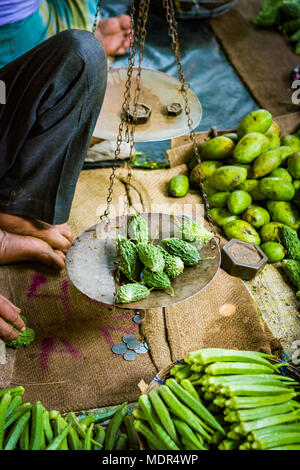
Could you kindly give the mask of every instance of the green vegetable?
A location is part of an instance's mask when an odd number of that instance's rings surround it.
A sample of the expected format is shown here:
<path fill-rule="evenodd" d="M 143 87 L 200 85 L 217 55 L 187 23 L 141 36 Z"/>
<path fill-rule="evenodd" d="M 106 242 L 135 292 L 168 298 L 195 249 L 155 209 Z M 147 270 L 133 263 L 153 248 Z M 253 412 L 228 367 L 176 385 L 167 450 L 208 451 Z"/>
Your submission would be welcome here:
<path fill-rule="evenodd" d="M 191 352 L 186 356 L 185 361 L 189 364 L 195 363 L 200 364 L 206 365 L 211 364 L 215 362 L 246 362 L 267 365 L 270 367 L 270 364 L 266 358 L 272 358 L 273 356 L 261 353 L 249 351 L 241 351 L 229 349 L 215 348 L 208 348 L 195 351 Z"/>
<path fill-rule="evenodd" d="M 72 425 L 69 423 L 61 433 L 53 439 L 52 443 L 47 446 L 46 450 L 59 450 L 64 440 L 66 439 L 70 429 Z"/>
<path fill-rule="evenodd" d="M 114 447 L 115 442 L 118 431 L 125 417 L 128 413 L 128 409 L 126 405 L 123 405 L 117 412 L 113 417 L 108 426 L 106 432 L 105 440 L 105 444 L 104 446 L 105 450 L 112 450 Z"/>
<path fill-rule="evenodd" d="M 281 5 L 280 10 L 286 20 L 300 18 L 300 5 L 299 3 L 295 3 L 295 1 L 291 1 L 289 2 L 285 2 Z"/>
<path fill-rule="evenodd" d="M 274 26 L 279 24 L 281 16 L 280 15 L 280 10 L 284 0 L 264 0 L 261 6 L 261 9 L 257 16 L 252 20 L 255 25 L 266 27 Z"/>
<path fill-rule="evenodd" d="M 4 429 L 5 430 L 12 424 L 17 420 L 18 420 L 20 416 L 21 416 L 26 412 L 32 409 L 32 405 L 29 403 L 24 403 L 16 409 L 9 417 L 5 422 Z"/>
<path fill-rule="evenodd" d="M 11 400 L 11 394 L 7 391 L 2 397 L 0 404 L 0 450 L 4 449 L 3 448 L 4 431 L 5 427 L 4 426 L 5 420 L 5 416 Z"/>
<path fill-rule="evenodd" d="M 251 112 L 244 117 L 240 123 L 237 129 L 237 134 L 239 139 L 240 139 L 247 134 L 254 132 L 265 133 L 270 127 L 272 123 L 272 115 L 267 111 L 263 109 L 259 109 Z"/>
<path fill-rule="evenodd" d="M 195 399 L 199 401 L 201 401 L 198 393 L 196 389 L 191 382 L 190 378 L 188 379 L 184 379 L 180 381 L 180 385 Z"/>
<path fill-rule="evenodd" d="M 165 262 L 163 254 L 160 247 L 151 244 L 147 244 L 139 243 L 137 246 L 138 255 L 142 263 L 149 269 L 154 272 L 162 272 L 164 269 Z"/>
<path fill-rule="evenodd" d="M 183 240 L 176 238 L 171 238 L 162 240 L 162 242 L 168 252 L 173 255 L 180 257 L 183 262 L 185 266 L 192 266 L 198 264 L 201 260 L 200 255 L 198 251 L 194 246 Z"/>
<path fill-rule="evenodd" d="M 179 450 L 179 448 L 170 436 L 161 425 L 158 419 L 155 414 L 148 396 L 146 395 L 141 395 L 138 400 L 139 405 L 146 417 L 147 421 L 148 421 L 153 432 L 157 435 L 159 439 L 164 445 L 167 450 Z"/>
<path fill-rule="evenodd" d="M 203 180 L 205 180 L 210 176 L 211 176 L 216 169 L 222 165 L 223 164 L 219 161 L 215 161 L 209 160 L 210 161 L 205 161 L 195 165 L 193 169 L 192 169 L 189 177 L 190 185 L 197 188 L 200 184 L 200 178 L 202 177 Z"/>
<path fill-rule="evenodd" d="M 25 391 L 25 390 L 22 386 L 18 386 L 16 387 L 12 387 L 0 390 L 0 399 L 4 394 L 9 393 L 12 395 L 23 395 Z"/>
<path fill-rule="evenodd" d="M 228 451 L 237 449 L 240 443 L 239 442 L 239 441 L 227 439 L 225 439 L 219 444 L 218 449 L 221 450 L 226 450 Z"/>
<path fill-rule="evenodd" d="M 270 216 L 268 212 L 265 208 L 259 207 L 260 206 L 251 205 L 243 214 L 243 219 L 257 229 L 270 222 Z"/>
<path fill-rule="evenodd" d="M 228 157 L 228 156 L 232 155 L 233 150 L 235 145 L 233 141 L 229 137 L 223 136 L 217 136 L 206 142 L 201 146 L 201 155 L 204 160 L 221 160 Z"/>
<path fill-rule="evenodd" d="M 134 426 L 137 432 L 138 432 L 144 436 L 147 440 L 149 447 L 153 449 L 161 450 L 165 450 L 163 445 L 159 438 L 152 432 L 148 425 L 139 420 L 135 419 L 134 422 Z"/>
<path fill-rule="evenodd" d="M 46 439 L 49 445 L 52 441 L 54 436 L 53 437 L 53 432 L 51 427 L 49 415 L 49 411 L 47 410 L 44 411 L 43 422 L 43 427 Z"/>
<path fill-rule="evenodd" d="M 31 415 L 29 411 L 19 418 L 19 419 L 14 425 L 11 429 L 6 439 L 4 447 L 4 450 L 11 450 L 15 449 L 16 446 L 19 439 L 26 427 Z"/>
<path fill-rule="evenodd" d="M 156 273 L 149 270 L 145 268 L 143 271 L 143 279 L 144 281 L 148 286 L 158 290 L 164 290 L 170 288 L 175 295 L 171 286 L 171 282 L 169 278 L 165 272 L 158 272 Z"/>
<path fill-rule="evenodd" d="M 257 385 L 242 385 L 244 384 L 239 385 L 227 384 L 220 388 L 220 392 L 225 395 L 230 396 L 254 396 L 258 397 L 262 396 L 263 397 L 267 395 L 276 395 L 288 393 L 290 389 L 286 387 L 277 386 Z"/>
<path fill-rule="evenodd" d="M 196 242 L 199 247 L 205 245 L 212 239 L 214 235 L 210 232 L 202 225 L 192 221 L 186 221 L 179 225 L 177 232 L 178 237 L 187 242 Z"/>
<path fill-rule="evenodd" d="M 206 367 L 205 373 L 210 375 L 243 374 L 273 374 L 274 371 L 271 364 L 266 365 L 241 362 L 216 362 Z"/>
<path fill-rule="evenodd" d="M 224 432 L 223 428 L 217 421 L 214 417 L 199 400 L 197 400 L 189 393 L 183 388 L 173 379 L 167 379 L 166 384 L 179 399 L 184 403 L 206 423 L 213 428 L 221 432 Z"/>
<path fill-rule="evenodd" d="M 133 283 L 135 284 L 125 284 L 119 287 L 118 291 L 117 292 L 117 303 L 128 303 L 137 301 L 145 298 L 150 295 L 150 291 L 147 287 L 142 285 L 138 283 Z"/>
<path fill-rule="evenodd" d="M 228 199 L 231 193 L 228 191 L 226 192 L 219 192 L 212 195 L 208 197 L 208 200 L 210 207 L 214 208 L 215 207 L 226 207 Z"/>
<path fill-rule="evenodd" d="M 275 434 L 258 439 L 253 443 L 252 447 L 253 449 L 262 450 L 270 449 L 279 445 L 300 444 L 300 432 L 288 433 L 289 432 L 282 434 Z"/>
<path fill-rule="evenodd" d="M 29 450 L 30 436 L 30 432 L 29 423 L 28 421 L 20 437 L 19 442 L 20 450 Z"/>
<path fill-rule="evenodd" d="M 116 253 L 117 257 L 118 265 L 120 269 L 125 275 L 128 279 L 133 280 L 138 280 L 140 275 L 141 269 L 141 264 L 138 256 L 136 247 L 134 243 L 124 237 L 118 235 L 116 241 Z"/>
<path fill-rule="evenodd" d="M 181 420 L 176 418 L 173 418 L 173 422 L 175 426 L 178 433 L 184 438 L 191 442 L 195 447 L 199 449 L 199 450 L 203 448 L 203 440 L 199 441 L 198 439 L 192 430 L 188 425 L 188 424 Z"/>
<path fill-rule="evenodd" d="M 300 29 L 300 19 L 295 19 L 293 20 L 286 21 L 278 27 L 285 35 L 291 35 Z"/>
<path fill-rule="evenodd" d="M 86 433 L 82 426 L 78 422 L 75 413 L 71 412 L 70 411 L 67 415 L 67 420 L 72 426 L 76 431 L 80 437 L 84 439 L 86 437 Z M 51 411 L 50 413 L 50 420 L 51 418 Z"/>
<path fill-rule="evenodd" d="M 268 261 L 272 263 L 274 262 L 278 262 L 284 259 L 285 255 L 285 252 L 283 247 L 280 243 L 274 242 L 267 242 L 263 244 L 262 243 L 261 248 L 268 257 Z"/>
<path fill-rule="evenodd" d="M 294 260 L 300 261 L 300 242 L 298 236 L 292 231 L 288 228 L 283 226 L 281 229 L 282 240 L 285 247 L 287 251 L 287 257 Z"/>
<path fill-rule="evenodd" d="M 290 227 L 296 230 L 299 228 L 300 222 L 300 216 L 297 209 L 294 205 L 289 202 L 283 201 L 267 201 L 267 208 L 270 214 L 273 221 L 281 223 Z"/>
<path fill-rule="evenodd" d="M 165 256 L 165 264 L 164 271 L 170 279 L 173 279 L 177 277 L 183 272 L 184 268 L 184 264 L 182 260 L 177 256 L 173 256 L 168 253 L 167 252 L 167 256 Z"/>
<path fill-rule="evenodd" d="M 82 450 L 82 443 L 75 429 L 71 426 L 69 430 L 69 432 L 67 436 L 67 441 L 68 445 L 71 450 Z M 99 449 L 96 447 L 95 445 L 95 449 Z"/>
<path fill-rule="evenodd" d="M 265 152 L 269 149 L 269 141 L 267 137 L 262 133 L 256 132 L 252 132 L 245 135 L 240 139 L 233 152 L 233 156 L 236 161 L 240 163 L 250 163 L 254 160 L 260 155 Z M 212 175 L 214 176 L 216 172 Z"/>
<path fill-rule="evenodd" d="M 288 277 L 293 285 L 298 289 L 296 290 L 300 290 L 300 261 L 289 259 L 283 260 L 282 265 L 282 266 L 285 273 Z"/>
<path fill-rule="evenodd" d="M 227 200 L 227 204 L 228 208 L 231 213 L 231 214 L 236 215 L 240 214 L 246 210 L 251 204 L 252 203 L 252 199 L 249 193 L 243 190 L 234 190 L 229 196 Z"/>
<path fill-rule="evenodd" d="M 10 404 L 8 408 L 5 416 L 5 420 L 7 420 L 12 413 L 22 404 L 22 399 L 21 395 L 14 395 L 16 396 L 12 396 L 12 398 Z"/>
<path fill-rule="evenodd" d="M 260 245 L 260 238 L 257 232 L 254 227 L 247 222 L 243 220 L 233 220 L 225 224 L 223 228 L 227 239 L 230 240 L 233 238 L 236 238 L 243 241 L 253 243 Z"/>
<path fill-rule="evenodd" d="M 189 189 L 189 180 L 187 176 L 185 175 L 176 175 L 169 181 L 168 190 L 170 196 L 175 197 L 184 197 L 187 193 Z"/>
<path fill-rule="evenodd" d="M 88 426 L 92 423 L 97 423 L 105 421 L 113 417 L 119 409 L 127 404 L 127 402 L 126 402 L 121 405 L 120 405 L 109 411 L 102 412 L 98 413 L 94 413 L 87 416 L 80 420 L 80 426 L 84 425 Z"/>
<path fill-rule="evenodd" d="M 128 439 L 128 437 L 125 433 L 121 433 L 118 437 L 116 442 L 115 445 L 114 450 L 121 450 L 125 449 Z"/>
<path fill-rule="evenodd" d="M 168 433 L 175 443 L 179 444 L 178 438 L 175 427 L 169 412 L 163 401 L 156 390 L 152 390 L 149 394 L 150 401 L 162 425 L 166 431 Z"/>
<path fill-rule="evenodd" d="M 92 445 L 91 441 L 93 433 L 94 425 L 94 423 L 91 423 L 87 431 L 83 444 L 83 450 L 90 450 L 92 449 Z"/>
<path fill-rule="evenodd" d="M 127 416 L 124 418 L 124 422 L 126 429 L 128 438 L 129 448 L 133 450 L 138 450 L 139 448 L 139 444 L 138 440 L 137 433 L 134 426 L 134 422 L 132 418 L 133 417 Z"/>
<path fill-rule="evenodd" d="M 33 329 L 28 327 L 27 326 L 25 332 L 21 332 L 15 328 L 11 323 L 10 325 L 13 329 L 15 331 L 19 334 L 18 338 L 14 340 L 5 341 L 6 345 L 13 348 L 18 349 L 28 345 L 35 340 L 35 333 Z M 26 325 L 28 323 L 27 322 L 26 318 L 22 315 L 21 316 L 21 317 Z"/>
<path fill-rule="evenodd" d="M 44 422 L 43 424 L 44 416 L 44 412 L 45 410 L 41 402 L 37 401 L 32 407 L 32 421 L 31 426 L 30 445 L 30 449 L 33 450 L 40 450 L 41 448 L 42 440 L 44 429 Z"/>
<path fill-rule="evenodd" d="M 289 401 L 282 404 L 274 405 L 263 407 L 253 409 L 239 410 L 229 413 L 229 417 L 232 414 L 236 421 L 242 421 L 240 422 L 259 420 L 266 417 L 287 413 L 294 410 L 293 401 Z"/>
<path fill-rule="evenodd" d="M 226 165 L 216 169 L 214 173 L 207 179 L 209 186 L 218 191 L 229 191 L 233 190 L 247 179 L 247 170 L 242 167 L 230 165 Z M 248 163 L 242 161 L 239 163 Z M 267 138 L 264 139 L 267 141 Z"/>
<path fill-rule="evenodd" d="M 274 177 L 263 177 L 259 182 L 258 188 L 261 193 L 265 196 L 265 198 L 277 201 L 288 201 L 292 200 L 295 194 L 295 189 L 292 183 L 291 183 L 286 180 L 280 178 Z"/>
<path fill-rule="evenodd" d="M 256 397 L 244 397 L 236 396 L 232 397 L 228 400 L 225 401 L 225 406 L 235 410 L 242 409 L 248 409 L 261 407 L 280 404 L 280 403 L 284 403 L 289 401 L 296 396 L 296 393 L 292 392 L 288 393 L 282 394 L 276 396 Z"/>
<path fill-rule="evenodd" d="M 147 221 L 139 214 L 134 214 L 131 218 L 128 224 L 127 230 L 128 236 L 130 239 L 135 241 L 139 243 L 147 243 L 149 238 L 149 234 L 148 225 Z"/>

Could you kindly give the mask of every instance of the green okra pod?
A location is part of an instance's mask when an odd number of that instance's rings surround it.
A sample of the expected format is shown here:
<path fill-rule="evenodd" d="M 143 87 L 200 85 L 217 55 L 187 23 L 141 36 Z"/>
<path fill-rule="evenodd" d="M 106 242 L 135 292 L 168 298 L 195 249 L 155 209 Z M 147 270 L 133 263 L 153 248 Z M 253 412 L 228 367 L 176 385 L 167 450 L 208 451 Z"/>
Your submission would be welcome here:
<path fill-rule="evenodd" d="M 91 441 L 93 433 L 94 425 L 94 423 L 91 423 L 87 431 L 86 436 L 83 443 L 83 450 L 91 450 L 92 448 L 92 443 Z"/>
<path fill-rule="evenodd" d="M 120 427 L 125 417 L 128 413 L 128 409 L 127 406 L 123 405 L 117 412 L 113 417 L 108 426 L 106 431 L 105 442 L 105 450 L 111 450 L 113 449 L 117 434 Z"/>
<path fill-rule="evenodd" d="M 82 450 L 82 443 L 75 429 L 71 426 L 69 430 L 69 432 L 67 436 L 68 447 L 72 450 Z"/>
<path fill-rule="evenodd" d="M 11 401 L 11 394 L 12 393 L 8 392 L 4 394 L 3 394 L 1 399 L 0 406 L 0 450 L 4 449 L 3 448 L 4 433 L 5 427 L 5 416 L 7 412 L 9 405 Z"/>
<path fill-rule="evenodd" d="M 180 381 L 180 384 L 192 397 L 201 402 L 199 395 L 196 389 L 191 382 L 189 377 L 189 379 L 185 379 Z"/>
<path fill-rule="evenodd" d="M 20 450 L 29 450 L 30 436 L 30 430 L 29 423 L 28 421 L 20 437 L 19 443 L 20 447 Z"/>
<path fill-rule="evenodd" d="M 124 433 L 120 433 L 120 434 L 117 439 L 114 448 L 114 450 L 123 450 L 127 447 L 126 446 L 128 440 L 128 436 Z"/>
<path fill-rule="evenodd" d="M 58 450 L 60 449 L 63 442 L 66 439 L 70 429 L 72 425 L 69 423 L 61 433 L 53 439 L 52 443 L 47 446 L 46 450 Z"/>
<path fill-rule="evenodd" d="M 48 410 L 44 410 L 43 423 L 44 433 L 48 444 L 52 442 L 54 435 L 53 436 L 53 431 L 51 427 L 49 415 L 49 411 Z"/>
<path fill-rule="evenodd" d="M 18 421 L 16 421 L 14 425 L 11 429 L 5 441 L 4 450 L 14 450 L 26 426 L 29 421 L 31 415 L 30 410 L 20 417 Z"/>
<path fill-rule="evenodd" d="M 129 448 L 133 450 L 138 450 L 139 448 L 139 444 L 136 430 L 135 430 L 133 422 L 133 418 L 129 416 L 126 416 L 124 419 L 124 423 L 126 428 L 128 439 Z"/>
<path fill-rule="evenodd" d="M 31 426 L 30 445 L 30 449 L 33 450 L 40 450 L 41 448 L 43 436 L 44 429 L 43 425 L 44 411 L 45 409 L 41 403 L 41 402 L 37 401 L 32 407 L 32 422 Z"/>
<path fill-rule="evenodd" d="M 92 449 L 95 450 L 102 450 L 104 444 L 105 438 L 105 430 L 102 425 L 96 424 L 94 429 L 95 433 L 94 440 L 95 441 L 102 447 L 97 446 L 94 444 L 93 443 Z M 125 418 L 126 420 L 126 417 Z"/>
<path fill-rule="evenodd" d="M 179 444 L 178 438 L 174 424 L 169 412 L 163 401 L 156 390 L 152 390 L 149 394 L 150 401 L 161 423 L 161 424 L 176 444 Z"/>
<path fill-rule="evenodd" d="M 8 408 L 5 416 L 5 420 L 7 420 L 11 415 L 22 403 L 22 396 L 20 395 L 13 395 L 12 398 Z"/>
<path fill-rule="evenodd" d="M 137 432 L 141 434 L 146 438 L 149 445 L 152 449 L 159 450 L 165 450 L 163 443 L 160 440 L 156 434 L 155 435 L 146 423 L 140 420 L 136 419 L 134 421 L 134 426 Z"/>

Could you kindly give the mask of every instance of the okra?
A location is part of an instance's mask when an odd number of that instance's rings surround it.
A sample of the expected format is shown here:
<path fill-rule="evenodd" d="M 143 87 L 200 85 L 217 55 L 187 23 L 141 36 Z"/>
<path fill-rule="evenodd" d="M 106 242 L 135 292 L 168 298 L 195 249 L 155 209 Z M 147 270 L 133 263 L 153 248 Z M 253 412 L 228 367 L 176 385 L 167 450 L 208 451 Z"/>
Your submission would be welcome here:
<path fill-rule="evenodd" d="M 256 408 L 273 405 L 288 402 L 298 394 L 291 392 L 290 393 L 282 394 L 276 396 L 256 397 L 243 397 L 235 396 L 225 401 L 225 406 L 232 409 L 236 410 L 241 409 L 247 409 Z"/>
<path fill-rule="evenodd" d="M 59 414 L 53 422 L 54 434 L 55 437 L 61 434 L 66 427 L 67 426 L 67 422 L 63 419 L 61 415 Z M 68 450 L 67 438 L 65 438 L 62 442 L 60 446 L 59 450 Z"/>
<path fill-rule="evenodd" d="M 105 439 L 105 430 L 101 425 L 97 424 L 96 424 L 94 429 L 95 431 L 94 441 L 95 441 L 103 448 L 104 443 Z M 95 450 L 100 450 L 102 449 L 94 444 L 93 445 L 92 449 Z"/>
<path fill-rule="evenodd" d="M 2 397 L 0 404 L 0 450 L 4 449 L 3 448 L 3 444 L 5 425 L 5 416 L 7 412 L 9 405 L 11 401 L 11 393 L 7 391 Z"/>
<path fill-rule="evenodd" d="M 229 439 L 239 441 L 241 438 L 242 437 L 241 434 L 238 433 L 233 430 L 230 430 L 227 434 L 227 436 Z"/>
<path fill-rule="evenodd" d="M 13 396 L 14 395 L 23 395 L 25 391 L 24 387 L 20 386 L 16 386 L 18 387 L 12 387 L 0 390 L 0 400 L 4 394 L 9 393 Z"/>
<path fill-rule="evenodd" d="M 171 375 L 175 376 L 179 371 L 185 367 L 186 367 L 186 364 L 177 364 L 173 366 L 170 370 L 170 375 Z"/>
<path fill-rule="evenodd" d="M 240 442 L 235 440 L 225 439 L 218 445 L 218 449 L 221 450 L 226 450 L 228 451 L 237 449 L 240 444 Z"/>
<path fill-rule="evenodd" d="M 165 450 L 164 446 L 158 437 L 152 431 L 148 426 L 148 425 L 141 421 L 135 418 L 134 422 L 134 426 L 137 432 L 141 434 L 146 438 L 148 443 L 151 448 L 158 450 Z"/>
<path fill-rule="evenodd" d="M 267 428 L 258 429 L 251 432 L 247 435 L 247 440 L 251 442 L 252 442 L 258 439 L 277 434 L 279 435 L 286 432 L 291 433 L 300 433 L 300 424 L 298 423 L 294 423 L 290 424 L 282 424 L 271 426 Z"/>
<path fill-rule="evenodd" d="M 91 423 L 87 431 L 86 436 L 83 443 L 83 450 L 87 451 L 92 449 L 92 445 L 91 441 L 93 433 L 94 425 L 94 423 Z"/>
<path fill-rule="evenodd" d="M 126 446 L 128 439 L 127 435 L 125 433 L 121 433 L 118 437 L 114 447 L 114 450 L 123 450 L 127 447 Z"/>
<path fill-rule="evenodd" d="M 196 363 L 202 365 L 206 365 L 217 362 L 241 362 L 261 364 L 266 365 L 271 365 L 266 358 L 274 358 L 274 356 L 269 355 L 261 353 L 249 351 L 242 351 L 226 349 L 216 348 L 207 348 L 203 349 L 189 353 L 185 359 L 188 364 Z"/>
<path fill-rule="evenodd" d="M 220 389 L 221 394 L 226 395 L 230 397 L 232 396 L 265 397 L 266 395 L 271 396 L 289 393 L 291 389 L 277 386 L 252 385 L 246 385 L 240 384 L 242 385 L 226 385 Z"/>
<path fill-rule="evenodd" d="M 218 387 L 227 384 L 248 384 L 252 385 L 257 384 L 284 386 L 292 386 L 298 383 L 292 380 L 287 383 L 282 376 L 277 375 L 273 374 L 256 374 L 254 375 L 238 375 L 216 376 L 210 376 L 206 375 L 205 377 L 206 381 L 202 384 L 208 387 L 213 386 Z"/>
<path fill-rule="evenodd" d="M 196 364 L 192 364 L 191 367 L 191 371 L 192 371 L 198 374 L 204 370 L 204 367 L 200 365 L 195 363 Z"/>
<path fill-rule="evenodd" d="M 58 450 L 60 449 L 63 442 L 66 438 L 72 425 L 70 422 L 61 433 L 53 439 L 52 443 L 47 446 L 46 450 Z"/>
<path fill-rule="evenodd" d="M 216 431 L 212 437 L 211 443 L 215 445 L 218 445 L 224 438 L 224 434 L 223 434 L 218 431 Z"/>
<path fill-rule="evenodd" d="M 167 451 L 168 450 L 179 450 L 179 448 L 170 436 L 161 425 L 158 419 L 155 414 L 150 401 L 148 395 L 140 395 L 138 401 L 140 406 L 148 421 L 153 432 L 158 435 L 159 438 L 163 443 Z"/>
<path fill-rule="evenodd" d="M 175 394 L 175 395 L 193 411 L 206 423 L 210 426 L 219 431 L 224 432 L 222 427 L 214 417 L 199 400 L 197 400 L 192 396 L 184 389 L 172 379 L 167 379 L 166 384 Z"/>
<path fill-rule="evenodd" d="M 189 426 L 202 435 L 209 438 L 209 436 L 204 429 L 201 421 L 197 415 L 193 413 L 190 409 L 181 403 L 169 388 L 167 385 L 163 385 L 159 388 L 159 392 L 167 406 L 168 406 L 173 414 L 178 417 L 189 425 Z"/>
<path fill-rule="evenodd" d="M 246 422 L 242 422 L 238 425 L 234 427 L 234 431 L 241 434 L 245 435 L 250 432 L 254 430 L 265 428 L 269 427 L 290 422 L 295 422 L 300 419 L 299 414 L 293 413 L 287 413 L 285 414 L 277 415 L 264 418 L 259 420 Z"/>
<path fill-rule="evenodd" d="M 191 374 L 191 370 L 190 365 L 186 365 L 186 366 L 179 370 L 175 375 L 179 380 L 182 380 L 186 378 Z"/>
<path fill-rule="evenodd" d="M 254 374 L 273 374 L 274 370 L 271 364 L 266 365 L 260 364 L 255 364 L 240 362 L 227 362 L 225 363 L 221 362 L 217 362 L 206 366 L 205 373 L 213 376 L 217 376 L 243 374 L 247 375 Z"/>
<path fill-rule="evenodd" d="M 135 430 L 132 417 L 128 416 L 127 415 L 124 419 L 124 423 L 126 428 L 128 438 L 129 448 L 129 449 L 134 450 L 138 450 L 139 448 L 139 444 L 136 430 Z"/>
<path fill-rule="evenodd" d="M 138 409 L 134 409 L 132 413 L 134 417 L 135 418 L 140 420 L 144 420 L 146 421 L 147 419 L 145 415 L 140 408 L 136 408 Z"/>
<path fill-rule="evenodd" d="M 112 450 L 115 442 L 117 433 L 125 417 L 128 413 L 128 409 L 126 405 L 122 405 L 117 412 L 113 417 L 108 426 L 106 431 L 105 442 L 105 450 Z"/>
<path fill-rule="evenodd" d="M 44 410 L 45 410 L 41 402 L 38 401 L 33 405 L 32 410 L 32 423 L 31 428 L 30 445 L 30 449 L 33 450 L 39 450 L 41 449 L 43 430 L 43 424 Z"/>
<path fill-rule="evenodd" d="M 193 384 L 198 381 L 201 377 L 201 375 L 197 373 L 194 373 L 188 377 L 188 380 Z"/>
<path fill-rule="evenodd" d="M 180 435 L 188 440 L 196 446 L 202 446 L 203 440 L 199 441 L 193 431 L 188 425 L 188 424 L 181 420 L 176 418 L 173 418 L 174 426 L 175 424 L 176 429 Z"/>
<path fill-rule="evenodd" d="M 5 420 L 7 420 L 12 413 L 22 404 L 22 396 L 20 395 L 14 395 L 16 396 L 12 396 L 12 398 L 8 408 L 5 416 Z"/>
<path fill-rule="evenodd" d="M 44 433 L 48 444 L 52 442 L 54 436 L 53 435 L 53 431 L 51 427 L 49 415 L 49 411 L 45 409 L 43 419 L 43 423 Z"/>
<path fill-rule="evenodd" d="M 80 420 L 80 425 L 86 425 L 87 427 L 91 425 L 89 424 L 102 422 L 112 418 L 121 407 L 126 405 L 128 403 L 126 402 L 119 406 L 118 406 L 112 410 L 105 412 L 92 414 Z"/>
<path fill-rule="evenodd" d="M 249 421 L 261 419 L 269 416 L 278 415 L 283 413 L 287 413 L 294 410 L 294 407 L 292 401 L 288 401 L 288 402 L 281 404 L 270 406 L 257 408 L 257 409 L 244 410 L 230 411 L 227 415 L 228 419 L 224 419 L 229 422 L 242 421 Z"/>
<path fill-rule="evenodd" d="M 185 380 L 181 380 L 180 385 L 194 398 L 199 401 L 201 401 L 199 395 L 197 391 L 191 382 L 190 379 L 183 379 Z"/>
<path fill-rule="evenodd" d="M 31 415 L 30 410 L 23 415 L 19 418 L 19 420 L 15 422 L 14 426 L 11 429 L 9 433 L 5 442 L 4 449 L 5 450 L 14 450 L 20 437 L 25 429 L 27 424 L 29 421 Z"/>
<path fill-rule="evenodd" d="M 67 438 L 68 445 L 71 450 L 82 450 L 82 443 L 75 429 L 71 426 L 68 433 Z"/>
<path fill-rule="evenodd" d="M 169 412 L 163 401 L 156 390 L 152 390 L 149 394 L 150 401 L 162 425 L 166 431 L 175 443 L 179 444 L 178 438 L 175 427 Z"/>
<path fill-rule="evenodd" d="M 287 450 L 285 451 L 294 450 L 300 450 L 300 444 L 292 444 L 290 445 L 280 446 L 271 448 L 270 450 Z"/>
<path fill-rule="evenodd" d="M 21 451 L 22 450 L 29 450 L 30 436 L 30 432 L 29 423 L 28 421 L 20 437 L 19 443 Z"/>
<path fill-rule="evenodd" d="M 276 447 L 277 446 L 287 445 L 294 444 L 300 444 L 300 432 L 296 433 L 289 432 L 291 433 L 286 433 L 278 435 L 274 435 L 266 436 L 263 438 L 258 439 L 252 443 L 252 449 L 259 450 L 264 450 Z"/>
<path fill-rule="evenodd" d="M 199 444 L 197 445 L 194 444 L 189 440 L 185 438 L 182 438 L 182 443 L 184 446 L 185 450 L 207 450 L 204 446 Z"/>
<path fill-rule="evenodd" d="M 67 415 L 67 421 L 72 424 L 72 426 L 76 431 L 81 438 L 85 438 L 86 434 L 86 433 L 78 422 L 75 413 L 71 412 L 70 412 Z M 51 416 L 51 411 L 50 414 Z"/>

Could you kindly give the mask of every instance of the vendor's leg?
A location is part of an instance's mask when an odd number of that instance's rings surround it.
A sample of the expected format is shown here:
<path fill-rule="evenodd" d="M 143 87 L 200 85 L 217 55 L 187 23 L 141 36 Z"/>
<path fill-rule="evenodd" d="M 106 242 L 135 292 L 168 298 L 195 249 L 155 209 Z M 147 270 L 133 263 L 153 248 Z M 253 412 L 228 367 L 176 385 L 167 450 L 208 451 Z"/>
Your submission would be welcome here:
<path fill-rule="evenodd" d="M 101 107 L 106 87 L 106 58 L 102 48 L 91 33 L 80 31 L 66 31 L 45 42 L 13 63 L 0 70 L 0 80 L 5 81 L 7 89 L 7 104 L 0 106 L 0 228 L 16 234 L 30 235 L 46 241 L 53 248 L 65 251 L 73 238 L 65 225 L 54 227 L 46 224 L 63 224 L 68 218 L 76 184 L 97 117 Z M 27 246 L 26 250 L 27 254 L 33 248 Z"/>

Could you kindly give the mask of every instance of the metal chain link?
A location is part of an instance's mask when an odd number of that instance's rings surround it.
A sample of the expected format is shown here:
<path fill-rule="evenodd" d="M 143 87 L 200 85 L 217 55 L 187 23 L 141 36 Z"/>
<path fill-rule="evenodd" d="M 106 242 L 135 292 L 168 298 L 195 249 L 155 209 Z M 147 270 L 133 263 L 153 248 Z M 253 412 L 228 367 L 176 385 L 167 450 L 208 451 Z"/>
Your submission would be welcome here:
<path fill-rule="evenodd" d="M 176 65 L 177 65 L 179 79 L 181 84 L 181 88 L 180 90 L 185 103 L 185 112 L 190 133 L 190 139 L 193 145 L 194 154 L 197 160 L 198 164 L 202 163 L 196 140 L 191 113 L 188 101 L 187 90 L 189 86 L 185 80 L 185 78 L 181 62 L 180 47 L 178 33 L 178 25 L 175 16 L 175 11 L 173 3 L 173 0 L 163 0 L 163 5 L 166 10 L 166 16 L 169 27 L 168 32 L 172 42 L 172 48 L 174 52 Z M 208 200 L 208 196 L 205 188 L 203 175 L 199 166 L 200 186 L 206 210 L 206 214 L 211 231 L 215 234 L 215 238 L 219 241 L 219 237 L 216 233 L 216 228 L 210 214 L 210 206 Z"/>

